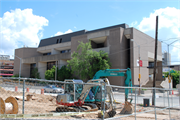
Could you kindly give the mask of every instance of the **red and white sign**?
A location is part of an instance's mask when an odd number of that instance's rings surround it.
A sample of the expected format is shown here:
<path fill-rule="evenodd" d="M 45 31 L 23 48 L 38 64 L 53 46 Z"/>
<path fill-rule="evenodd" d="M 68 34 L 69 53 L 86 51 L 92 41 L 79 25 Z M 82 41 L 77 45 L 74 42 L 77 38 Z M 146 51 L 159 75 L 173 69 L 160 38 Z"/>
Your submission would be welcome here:
<path fill-rule="evenodd" d="M 142 60 L 138 61 L 140 60 L 137 60 L 137 66 L 141 65 L 139 66 L 142 67 L 143 65 L 143 64 Z"/>

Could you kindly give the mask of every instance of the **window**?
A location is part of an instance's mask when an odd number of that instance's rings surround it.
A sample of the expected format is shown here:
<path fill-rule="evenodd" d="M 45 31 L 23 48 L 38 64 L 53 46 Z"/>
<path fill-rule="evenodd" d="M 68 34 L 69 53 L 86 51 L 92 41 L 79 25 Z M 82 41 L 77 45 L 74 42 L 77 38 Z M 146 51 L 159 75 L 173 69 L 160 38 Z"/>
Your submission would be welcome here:
<path fill-rule="evenodd" d="M 56 44 L 59 43 L 59 39 L 58 38 Z"/>
<path fill-rule="evenodd" d="M 63 50 L 59 52 L 61 53 L 66 53 L 71 52 L 71 49 L 67 49 L 69 50 Z"/>
<path fill-rule="evenodd" d="M 30 78 L 34 78 L 35 76 L 32 75 L 32 71 L 36 68 L 36 63 L 32 64 L 30 64 Z"/>
<path fill-rule="evenodd" d="M 62 43 L 62 37 L 60 40 L 60 43 Z"/>
<path fill-rule="evenodd" d="M 51 55 L 51 52 L 47 53 L 43 53 L 43 56 L 50 55 Z"/>
<path fill-rule="evenodd" d="M 149 62 L 149 66 L 147 67 L 152 68 L 154 67 L 154 62 Z"/>
<path fill-rule="evenodd" d="M 56 61 L 52 61 L 54 62 L 47 62 L 47 70 L 49 70 L 54 66 L 56 65 Z M 57 64 L 58 66 L 58 62 L 57 60 Z"/>

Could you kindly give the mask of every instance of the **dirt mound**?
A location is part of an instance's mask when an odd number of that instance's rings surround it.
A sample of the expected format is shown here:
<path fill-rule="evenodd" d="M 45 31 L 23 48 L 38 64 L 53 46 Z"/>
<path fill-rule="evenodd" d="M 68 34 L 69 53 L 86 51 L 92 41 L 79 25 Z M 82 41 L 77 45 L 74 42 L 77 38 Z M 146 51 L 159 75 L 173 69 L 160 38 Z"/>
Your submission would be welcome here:
<path fill-rule="evenodd" d="M 3 93 L 7 91 L 3 88 L 1 86 L 0 88 L 0 92 L 1 92 Z"/>

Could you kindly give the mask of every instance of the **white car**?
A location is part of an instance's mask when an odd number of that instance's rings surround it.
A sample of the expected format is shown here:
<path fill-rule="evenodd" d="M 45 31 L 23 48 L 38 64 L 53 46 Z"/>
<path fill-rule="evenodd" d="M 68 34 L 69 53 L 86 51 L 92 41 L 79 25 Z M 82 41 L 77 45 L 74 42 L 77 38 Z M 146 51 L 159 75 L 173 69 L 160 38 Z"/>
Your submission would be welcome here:
<path fill-rule="evenodd" d="M 49 92 L 58 93 L 62 93 L 63 94 L 64 93 L 64 89 L 63 88 L 59 88 L 54 85 L 49 85 L 44 87 L 44 92 Z"/>

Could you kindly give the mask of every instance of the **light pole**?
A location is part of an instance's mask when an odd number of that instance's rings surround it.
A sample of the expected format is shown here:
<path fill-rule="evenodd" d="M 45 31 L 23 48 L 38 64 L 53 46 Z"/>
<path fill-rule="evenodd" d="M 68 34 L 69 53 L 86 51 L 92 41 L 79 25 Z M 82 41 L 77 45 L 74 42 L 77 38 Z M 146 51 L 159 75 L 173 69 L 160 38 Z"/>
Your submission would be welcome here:
<path fill-rule="evenodd" d="M 138 79 L 139 83 L 139 88 L 140 86 L 141 88 L 140 81 L 141 76 L 140 71 L 140 45 L 137 44 L 136 41 L 134 41 L 132 38 L 131 41 L 136 42 L 135 43 L 138 47 L 138 52 L 139 64 L 139 75 Z M 139 96 L 141 92 L 140 93 L 140 87 L 139 89 Z"/>
<path fill-rule="evenodd" d="M 18 57 L 16 58 L 20 59 L 20 63 L 19 76 L 19 84 L 20 86 L 20 82 L 21 70 L 21 66 L 22 58 L 19 57 L 15 55 L 13 56 Z"/>
<path fill-rule="evenodd" d="M 174 43 L 178 41 L 179 40 L 174 40 L 176 41 L 171 42 L 173 43 L 167 44 L 168 48 L 168 61 L 167 62 L 168 66 L 169 70 L 168 68 L 169 71 L 169 75 L 168 79 L 169 81 L 168 80 L 169 84 L 169 89 L 171 89 L 171 87 L 170 83 L 172 83 L 172 79 L 170 82 L 169 78 L 170 80 L 170 66 L 169 53 L 169 46 Z M 171 92 L 173 91 L 169 91 L 169 94 L 173 93 Z M 162 42 L 163 42 L 163 41 L 162 40 Z"/>

